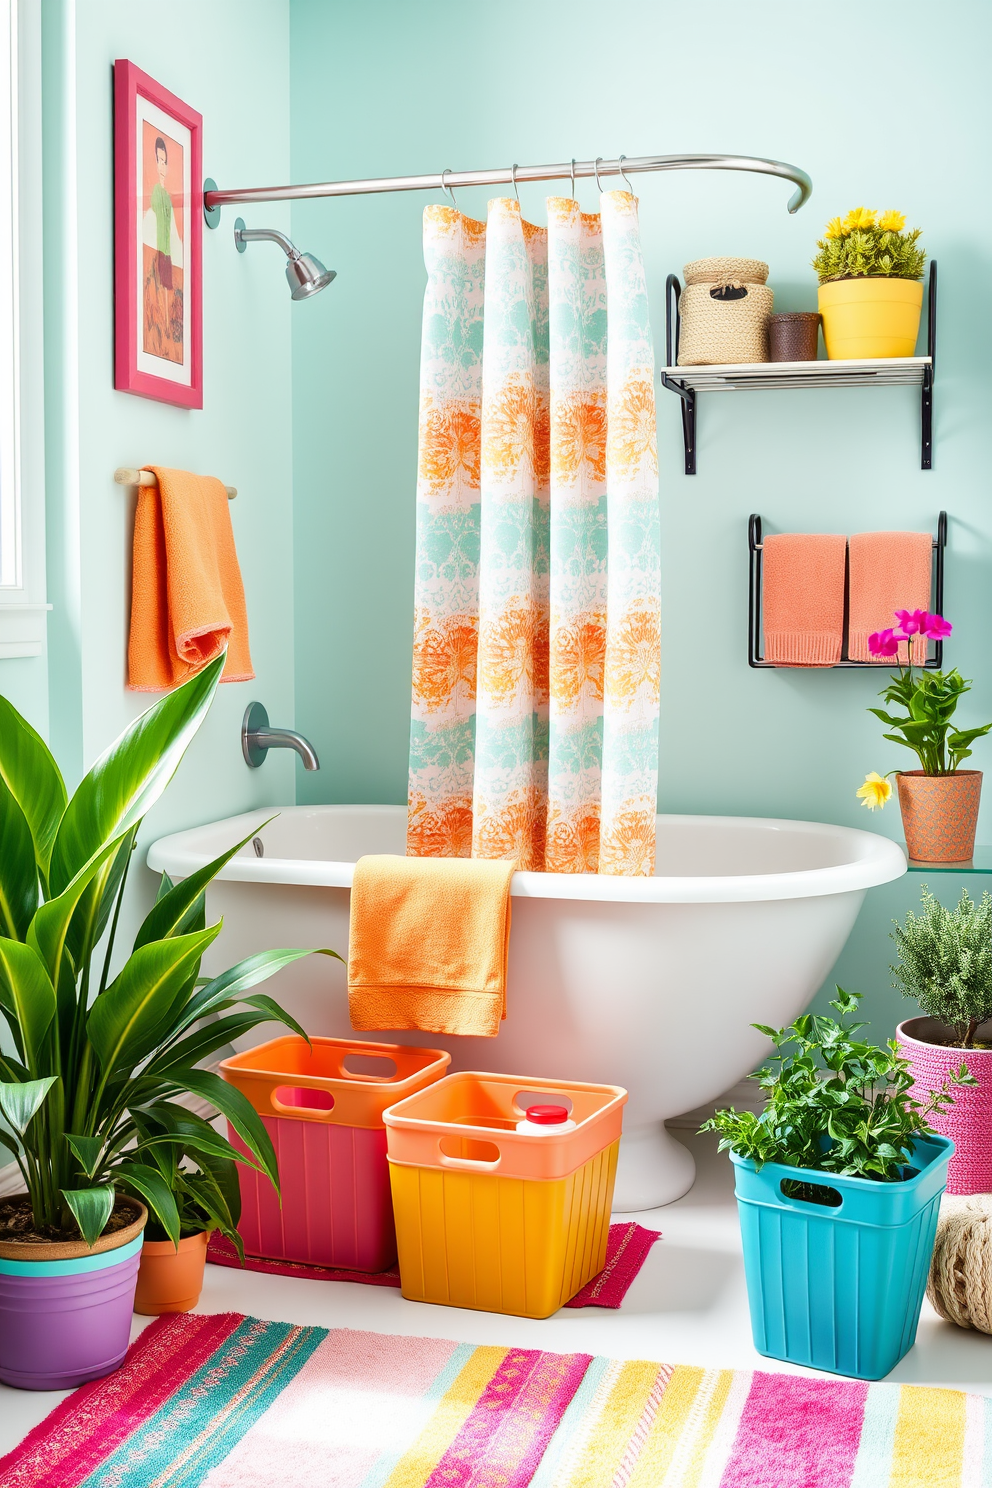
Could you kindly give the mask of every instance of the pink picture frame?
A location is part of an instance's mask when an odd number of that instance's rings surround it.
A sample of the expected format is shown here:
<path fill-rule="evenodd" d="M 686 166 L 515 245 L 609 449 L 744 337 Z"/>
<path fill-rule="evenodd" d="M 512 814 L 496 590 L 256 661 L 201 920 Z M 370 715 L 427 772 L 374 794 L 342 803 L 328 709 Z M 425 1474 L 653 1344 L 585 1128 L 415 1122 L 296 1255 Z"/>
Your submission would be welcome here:
<path fill-rule="evenodd" d="M 190 409 L 202 409 L 202 116 L 129 61 L 121 58 L 114 63 L 115 234 L 115 389 Z"/>

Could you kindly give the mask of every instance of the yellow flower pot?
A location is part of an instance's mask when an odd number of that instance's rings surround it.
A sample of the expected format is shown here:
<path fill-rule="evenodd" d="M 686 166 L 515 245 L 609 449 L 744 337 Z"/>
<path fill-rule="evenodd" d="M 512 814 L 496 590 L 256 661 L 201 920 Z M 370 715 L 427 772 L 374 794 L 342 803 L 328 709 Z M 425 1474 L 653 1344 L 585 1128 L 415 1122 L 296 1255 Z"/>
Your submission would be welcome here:
<path fill-rule="evenodd" d="M 829 282 L 818 287 L 818 303 L 828 359 L 867 359 L 914 356 L 922 307 L 923 285 L 921 281 L 878 276 L 865 276 Z"/>

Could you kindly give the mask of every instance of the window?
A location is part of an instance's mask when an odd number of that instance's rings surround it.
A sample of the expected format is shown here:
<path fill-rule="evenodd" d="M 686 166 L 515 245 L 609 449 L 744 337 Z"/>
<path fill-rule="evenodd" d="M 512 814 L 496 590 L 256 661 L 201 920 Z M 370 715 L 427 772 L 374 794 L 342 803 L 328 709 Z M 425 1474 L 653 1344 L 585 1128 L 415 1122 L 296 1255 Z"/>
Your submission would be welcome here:
<path fill-rule="evenodd" d="M 21 589 L 19 448 L 18 343 L 17 209 L 18 89 L 16 18 L 15 0 L 0 0 L 0 590 Z"/>

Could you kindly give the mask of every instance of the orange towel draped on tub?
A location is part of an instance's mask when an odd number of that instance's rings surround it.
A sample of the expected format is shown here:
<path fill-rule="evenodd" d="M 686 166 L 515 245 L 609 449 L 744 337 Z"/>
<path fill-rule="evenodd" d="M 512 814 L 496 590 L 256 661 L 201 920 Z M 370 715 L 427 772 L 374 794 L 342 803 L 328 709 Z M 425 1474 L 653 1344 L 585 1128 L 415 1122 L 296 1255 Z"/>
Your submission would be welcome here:
<path fill-rule="evenodd" d="M 158 485 L 139 488 L 134 530 L 131 620 L 128 653 L 128 686 L 135 691 L 170 690 L 228 648 L 222 682 L 247 681 L 255 676 L 249 651 L 246 605 L 225 488 L 218 479 L 193 475 L 185 471 L 150 466 Z"/>
<path fill-rule="evenodd" d="M 348 981 L 350 1019 L 354 1030 L 418 1029 L 435 1033 L 495 1037 L 505 1013 L 506 971 L 511 912 L 510 883 L 516 865 L 514 861 L 369 855 L 357 860 L 351 893 Z"/>
<path fill-rule="evenodd" d="M 841 660 L 843 635 L 846 555 L 847 538 L 842 535 L 775 534 L 763 538 L 762 599 L 765 660 L 780 666 L 804 667 L 831 666 Z"/>
<path fill-rule="evenodd" d="M 873 658 L 868 649 L 868 635 L 897 625 L 895 610 L 930 610 L 933 540 L 930 533 L 889 531 L 852 534 L 849 544 L 850 580 L 848 656 L 853 660 L 891 665 L 892 657 Z M 918 637 L 913 642 L 913 662 L 922 666 L 927 657 L 927 641 Z M 907 645 L 900 646 L 900 661 L 906 662 Z"/>

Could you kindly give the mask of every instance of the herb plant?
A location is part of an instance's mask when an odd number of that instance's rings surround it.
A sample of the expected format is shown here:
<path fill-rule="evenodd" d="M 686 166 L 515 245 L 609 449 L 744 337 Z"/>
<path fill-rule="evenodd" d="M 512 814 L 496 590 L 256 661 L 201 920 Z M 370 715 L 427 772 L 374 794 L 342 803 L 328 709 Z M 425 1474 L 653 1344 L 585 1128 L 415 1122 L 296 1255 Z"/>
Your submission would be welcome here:
<path fill-rule="evenodd" d="M 919 610 L 911 612 L 903 610 L 894 612 L 900 626 L 872 634 L 867 642 L 872 655 L 896 657 L 900 670 L 898 675 L 891 677 L 881 696 L 886 703 L 904 710 L 900 715 L 880 708 L 868 709 L 893 731 L 882 735 L 885 739 L 907 747 L 917 755 L 924 774 L 933 776 L 954 773 L 972 753 L 971 745 L 976 739 L 989 733 L 992 723 L 966 730 L 954 729 L 951 721 L 961 698 L 972 687 L 955 668 L 946 672 L 927 672 L 913 667 L 911 645 L 916 636 L 944 638 L 952 632 L 951 623 L 938 616 Z M 905 644 L 907 660 L 903 665 L 899 648 Z"/>
<path fill-rule="evenodd" d="M 917 280 L 922 277 L 927 254 L 917 244 L 922 231 L 918 227 L 905 233 L 905 214 L 890 210 L 880 214 L 871 209 L 861 207 L 853 209 L 845 218 L 836 217 L 827 224 L 824 237 L 817 244 L 817 252 L 812 262 L 821 284 L 836 280 L 872 276 Z"/>
<path fill-rule="evenodd" d="M 201 1063 L 220 1048 L 263 1021 L 277 1020 L 304 1032 L 275 1001 L 250 990 L 307 950 L 270 950 L 251 957 L 203 984 L 199 975 L 201 957 L 222 927 L 205 925 L 205 888 L 252 835 L 176 885 L 164 878 L 160 897 L 143 922 L 123 968 L 111 978 L 111 964 L 128 869 L 140 821 L 166 788 L 208 709 L 226 659 L 222 655 L 135 720 L 87 773 L 70 799 L 48 747 L 8 700 L 0 697 L 0 1008 L 14 1052 L 0 1052 L 0 1147 L 12 1152 L 30 1198 L 33 1227 L 40 1234 L 95 1242 L 110 1221 L 117 1191 L 140 1196 L 167 1235 L 178 1242 L 182 1223 L 175 1190 L 158 1159 L 162 1153 L 189 1154 L 199 1166 L 200 1179 L 182 1179 L 226 1221 L 221 1204 L 231 1185 L 216 1164 L 237 1159 L 235 1148 L 210 1125 L 176 1103 L 187 1091 L 207 1099 L 226 1117 L 249 1151 L 247 1159 L 278 1184 L 276 1157 L 262 1121 L 246 1098 Z M 96 950 L 108 925 L 107 946 L 99 966 Z"/>
<path fill-rule="evenodd" d="M 903 994 L 916 1000 L 924 1013 L 945 1025 L 951 1032 L 950 1044 L 973 1049 L 977 1027 L 992 1018 L 992 895 L 986 890 L 977 906 L 964 889 L 954 910 L 946 909 L 924 885 L 921 896 L 923 913 L 907 912 L 905 925 L 897 925 L 891 937 L 898 946 L 900 964 L 890 967 Z"/>
<path fill-rule="evenodd" d="M 922 1105 L 909 1094 L 914 1080 L 893 1039 L 879 1047 L 856 1037 L 866 1023 L 846 1021 L 857 1011 L 861 995 L 837 988 L 838 997 L 830 1003 L 841 1018 L 806 1014 L 784 1029 L 752 1025 L 772 1040 L 776 1051 L 755 1075 L 767 1099 L 761 1115 L 729 1109 L 718 1111 L 700 1130 L 720 1133 L 720 1147 L 752 1159 L 758 1169 L 766 1162 L 887 1182 L 903 1180 L 914 1140 L 930 1131 L 926 1118 L 954 1102 L 949 1085 L 977 1083 L 964 1064 Z M 824 1203 L 822 1187 L 804 1185 L 795 1195 Z"/>

